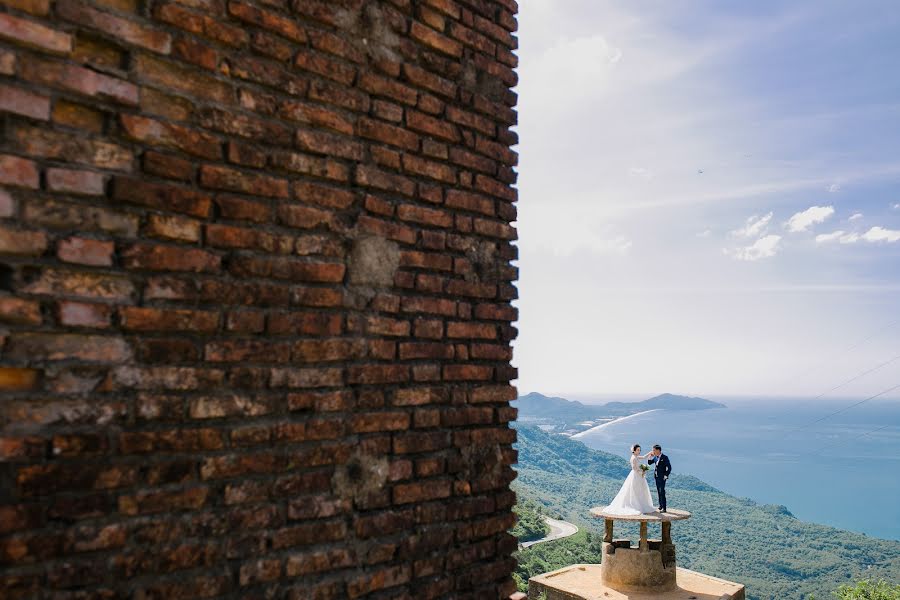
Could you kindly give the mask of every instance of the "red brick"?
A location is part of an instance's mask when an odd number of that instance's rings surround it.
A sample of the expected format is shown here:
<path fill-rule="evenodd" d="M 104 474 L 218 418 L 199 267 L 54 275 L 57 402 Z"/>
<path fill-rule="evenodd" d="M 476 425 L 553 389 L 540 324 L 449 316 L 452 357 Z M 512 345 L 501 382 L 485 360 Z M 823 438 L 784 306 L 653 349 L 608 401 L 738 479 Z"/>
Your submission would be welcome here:
<path fill-rule="evenodd" d="M 12 324 L 39 325 L 42 323 L 42 319 L 40 305 L 37 301 L 18 298 L 10 296 L 2 296 L 0 299 L 0 321 Z"/>
<path fill-rule="evenodd" d="M 177 215 L 166 215 L 150 214 L 143 232 L 144 234 L 153 237 L 178 241 L 197 242 L 200 240 L 201 230 L 200 222 L 194 219 Z"/>
<path fill-rule="evenodd" d="M 216 205 L 224 218 L 239 220 L 244 220 L 254 222 L 264 222 L 270 219 L 271 212 L 271 208 L 268 203 L 251 200 L 225 195 L 218 195 L 215 200 Z"/>
<path fill-rule="evenodd" d="M 0 226 L 0 254 L 7 254 L 31 256 L 39 256 L 46 250 L 48 242 L 47 236 L 42 232 L 16 230 Z"/>
<path fill-rule="evenodd" d="M 219 316 L 217 312 L 180 309 L 168 309 L 133 307 L 124 307 L 119 310 L 120 320 L 123 328 L 132 331 L 171 331 L 200 332 L 211 333 L 218 329 Z"/>
<path fill-rule="evenodd" d="M 74 194 L 93 195 L 104 195 L 105 185 L 106 178 L 103 174 L 95 172 L 68 169 L 48 168 L 46 174 L 47 184 L 50 191 Z"/>
<path fill-rule="evenodd" d="M 96 97 L 120 103 L 125 105 L 134 106 L 138 104 L 138 89 L 136 85 L 126 80 L 110 76 L 91 69 L 72 64 L 36 58 L 31 58 L 23 61 L 21 69 L 22 77 L 27 80 L 37 82 L 48 86 L 57 87 L 90 97 Z"/>
<path fill-rule="evenodd" d="M 494 207 L 494 200 L 477 194 L 455 189 L 448 189 L 445 202 L 447 206 L 480 213 L 485 215 L 492 216 L 495 214 Z"/>
<path fill-rule="evenodd" d="M 404 177 L 387 173 L 364 165 L 359 165 L 356 171 L 356 183 L 360 185 L 397 193 L 409 197 L 413 197 L 415 189 L 414 182 Z"/>
<path fill-rule="evenodd" d="M 9 357 L 36 360 L 46 360 L 50 361 L 76 359 L 86 361 L 108 363 L 125 362 L 132 357 L 131 348 L 123 338 L 111 336 L 41 333 L 13 334 L 7 344 Z"/>
<path fill-rule="evenodd" d="M 0 15 L 0 37 L 23 45 L 58 54 L 69 54 L 72 49 L 72 38 L 69 34 L 46 27 L 34 21 L 17 17 L 5 13 Z"/>
<path fill-rule="evenodd" d="M 194 249 L 175 246 L 165 246 L 146 243 L 131 245 L 122 252 L 122 261 L 125 268 L 146 270 L 165 271 L 211 272 L 219 269 L 221 261 L 220 257 L 204 250 Z"/>
<path fill-rule="evenodd" d="M 60 0 L 56 5 L 56 12 L 62 18 L 103 32 L 108 35 L 112 35 L 128 43 L 148 49 L 158 53 L 167 54 L 171 51 L 171 36 L 165 32 L 145 27 L 136 22 L 118 17 L 110 13 L 102 12 L 75 0 Z"/>
<path fill-rule="evenodd" d="M 189 161 L 172 156 L 152 151 L 147 151 L 143 157 L 143 168 L 145 172 L 162 177 L 186 181 L 191 181 L 193 174 L 193 166 Z"/>
<path fill-rule="evenodd" d="M 491 339 L 497 339 L 497 331 L 494 325 L 480 323 L 460 322 L 451 322 L 447 324 L 447 336 L 451 338 Z"/>
<path fill-rule="evenodd" d="M 0 367 L 0 390 L 14 391 L 33 390 L 36 386 L 40 373 L 37 369 L 27 368 L 5 367 Z"/>
<path fill-rule="evenodd" d="M 50 105 L 49 98 L 45 96 L 32 93 L 22 89 L 6 85 L 0 85 L 0 111 L 8 112 L 24 116 L 34 119 L 47 121 L 50 117 Z"/>
<path fill-rule="evenodd" d="M 492 379 L 493 371 L 492 367 L 476 365 L 448 365 L 443 367 L 442 375 L 445 381 L 486 381 Z"/>
<path fill-rule="evenodd" d="M 395 80 L 386 78 L 370 73 L 366 73 L 361 78 L 359 84 L 360 88 L 374 95 L 387 97 L 406 105 L 415 105 L 417 100 L 418 94 L 415 89 L 398 82 Z"/>
<path fill-rule="evenodd" d="M 127 279 L 121 277 L 90 273 L 71 272 L 59 269 L 47 268 L 41 271 L 40 275 L 22 288 L 23 293 L 85 297 L 124 300 L 131 299 L 135 292 L 133 284 Z"/>
<path fill-rule="evenodd" d="M 112 308 L 108 305 L 96 304 L 90 304 L 68 301 L 64 301 L 59 303 L 57 311 L 59 322 L 63 325 L 79 327 L 100 328 L 105 328 L 110 326 L 111 322 Z"/>
<path fill-rule="evenodd" d="M 426 177 L 444 182 L 452 185 L 457 181 L 455 168 L 443 163 L 428 160 L 415 156 L 405 154 L 403 157 L 403 170 L 409 173 Z"/>
<path fill-rule="evenodd" d="M 0 184 L 37 189 L 39 182 L 39 176 L 36 164 L 32 161 L 10 155 L 0 155 Z"/>
<path fill-rule="evenodd" d="M 411 36 L 418 41 L 431 48 L 443 53 L 457 58 L 462 55 L 462 47 L 459 42 L 441 34 L 426 26 L 414 21 L 411 28 Z"/>
<path fill-rule="evenodd" d="M 142 491 L 133 495 L 127 495 L 119 497 L 119 511 L 126 515 L 150 514 L 164 512 L 188 510 L 195 510 L 205 505 L 209 494 L 209 489 L 205 487 L 193 487 L 193 488 L 164 491 Z"/>
<path fill-rule="evenodd" d="M 161 210 L 168 210 L 187 214 L 197 217 L 204 217 L 209 214 L 212 201 L 208 195 L 189 188 L 158 184 L 122 177 L 116 177 L 113 181 L 113 199 Z"/>
<path fill-rule="evenodd" d="M 231 264 L 231 272 L 237 276 L 249 276 L 268 277 L 291 280 L 295 282 L 306 282 L 335 283 L 343 281 L 346 268 L 343 264 L 319 262 L 313 262 L 284 257 L 274 258 L 240 257 L 233 260 Z"/>
<path fill-rule="evenodd" d="M 202 185 L 212 188 L 280 198 L 288 198 L 288 185 L 286 180 L 253 173 L 241 172 L 230 168 L 210 165 L 204 165 L 200 172 L 200 180 Z"/>
<path fill-rule="evenodd" d="M 295 67 L 325 77 L 343 85 L 348 85 L 352 83 L 356 75 L 356 69 L 353 67 L 341 61 L 335 60 L 323 54 L 311 51 L 301 48 L 295 57 L 293 63 Z"/>
<path fill-rule="evenodd" d="M 17 203 L 8 190 L 0 189 L 0 218 L 7 218 L 16 215 Z"/>
<path fill-rule="evenodd" d="M 348 382 L 352 384 L 375 384 L 398 383 L 409 381 L 409 367 L 405 365 L 394 364 L 392 365 L 379 365 L 357 366 L 348 368 Z"/>
<path fill-rule="evenodd" d="M 175 124 L 167 123 L 136 115 L 122 114 L 120 120 L 124 131 L 129 138 L 148 144 L 173 148 L 204 158 L 215 160 L 222 156 L 221 141 L 215 136 Z"/>
<path fill-rule="evenodd" d="M 388 412 L 381 412 L 363 413 L 354 415 L 351 426 L 354 433 L 367 433 L 383 431 L 387 431 L 408 430 L 410 423 L 410 416 L 408 412 L 393 411 Z"/>
<path fill-rule="evenodd" d="M 403 65 L 403 72 L 405 77 L 412 83 L 417 86 L 421 86 L 442 96 L 452 99 L 456 96 L 457 86 L 450 81 L 418 67 L 407 63 Z"/>
<path fill-rule="evenodd" d="M 385 317 L 369 316 L 366 321 L 366 329 L 369 334 L 386 336 L 405 337 L 410 335 L 411 329 L 410 321 L 393 319 Z"/>
<path fill-rule="evenodd" d="M 433 500 L 451 496 L 450 481 L 446 480 L 430 480 L 426 481 L 395 485 L 392 491 L 392 496 L 394 504 L 403 504 Z"/>
<path fill-rule="evenodd" d="M 264 29 L 277 33 L 288 39 L 304 44 L 307 40 L 306 32 L 296 21 L 262 9 L 248 3 L 231 0 L 228 4 L 228 13 L 248 23 L 260 26 Z"/>
<path fill-rule="evenodd" d="M 57 255 L 60 260 L 64 262 L 94 266 L 111 266 L 113 261 L 114 246 L 113 242 L 82 238 L 71 237 L 58 242 Z"/>
<path fill-rule="evenodd" d="M 417 151 L 419 147 L 419 136 L 411 131 L 383 122 L 367 118 L 361 118 L 358 123 L 358 131 L 360 136 L 386 144 L 402 148 L 411 151 Z"/>
<path fill-rule="evenodd" d="M 297 181 L 292 184 L 292 190 L 294 198 L 301 201 L 316 204 L 328 208 L 345 209 L 352 205 L 356 199 L 356 195 L 349 191 L 309 182 L 301 181 Z"/>

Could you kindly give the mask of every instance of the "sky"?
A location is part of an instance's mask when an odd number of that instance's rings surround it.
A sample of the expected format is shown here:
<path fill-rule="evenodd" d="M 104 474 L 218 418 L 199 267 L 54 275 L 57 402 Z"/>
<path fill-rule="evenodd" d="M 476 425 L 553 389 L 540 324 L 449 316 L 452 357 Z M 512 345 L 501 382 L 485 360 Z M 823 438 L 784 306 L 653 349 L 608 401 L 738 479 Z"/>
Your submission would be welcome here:
<path fill-rule="evenodd" d="M 519 391 L 566 395 L 651 395 L 664 392 L 694 395 L 816 396 L 839 385 L 830 395 L 861 398 L 900 384 L 900 64 L 900 15 L 894 0 L 739 2 L 698 1 L 521 0 L 519 19 L 519 218 L 519 336 L 514 348 Z M 875 370 L 846 385 L 841 384 L 870 369 Z M 900 398 L 900 389 L 885 396 Z"/>

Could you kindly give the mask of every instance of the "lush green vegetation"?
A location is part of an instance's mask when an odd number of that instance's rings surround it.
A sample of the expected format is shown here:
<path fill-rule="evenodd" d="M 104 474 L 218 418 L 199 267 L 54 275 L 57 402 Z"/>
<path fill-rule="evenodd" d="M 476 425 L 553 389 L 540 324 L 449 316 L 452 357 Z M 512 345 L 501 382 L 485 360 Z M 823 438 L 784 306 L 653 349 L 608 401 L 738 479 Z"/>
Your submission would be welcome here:
<path fill-rule="evenodd" d="M 680 566 L 743 583 L 747 586 L 748 598 L 759 600 L 805 600 L 813 593 L 819 598 L 829 597 L 839 586 L 865 579 L 900 581 L 900 542 L 878 539 L 798 520 L 783 506 L 764 505 L 725 494 L 690 476 L 672 477 L 670 484 L 669 505 L 693 512 L 693 519 L 673 525 L 673 537 L 677 546 Z M 520 496 L 539 504 L 549 511 L 598 535 L 603 524 L 588 517 L 589 508 L 608 503 L 618 490 L 627 471 L 625 458 L 591 450 L 579 442 L 520 424 L 517 447 L 519 451 L 518 479 L 513 484 Z M 519 577 L 526 581 L 528 576 L 577 562 L 556 552 L 557 545 L 569 546 L 584 538 L 574 537 L 539 545 L 519 552 Z M 617 525 L 616 535 L 637 537 L 637 528 Z"/>
<path fill-rule="evenodd" d="M 580 564 L 584 563 L 597 564 L 601 562 L 602 542 L 602 535 L 597 535 L 585 530 L 580 530 L 575 534 L 569 537 L 542 543 L 520 551 L 516 555 L 518 565 L 514 576 L 520 591 L 527 591 L 527 581 L 530 577 L 572 564 Z"/>
<path fill-rule="evenodd" d="M 900 600 L 900 585 L 893 585 L 883 580 L 875 582 L 865 580 L 853 585 L 849 585 L 841 586 L 834 594 L 841 600 Z"/>
<path fill-rule="evenodd" d="M 509 532 L 517 537 L 520 543 L 542 538 L 548 534 L 550 529 L 543 517 L 544 512 L 541 506 L 533 502 L 527 500 L 523 501 L 519 500 L 513 511 L 517 513 L 518 521 L 516 526 Z"/>

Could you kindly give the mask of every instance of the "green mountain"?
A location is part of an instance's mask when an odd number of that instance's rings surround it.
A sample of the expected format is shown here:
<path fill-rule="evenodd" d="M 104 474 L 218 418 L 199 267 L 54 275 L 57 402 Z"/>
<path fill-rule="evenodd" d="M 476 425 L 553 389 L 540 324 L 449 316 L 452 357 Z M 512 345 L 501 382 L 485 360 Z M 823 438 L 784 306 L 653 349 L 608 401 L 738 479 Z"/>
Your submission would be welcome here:
<path fill-rule="evenodd" d="M 838 586 L 862 579 L 900 581 L 900 542 L 884 540 L 798 520 L 783 506 L 765 505 L 726 494 L 689 475 L 674 474 L 669 485 L 669 505 L 693 512 L 692 519 L 674 524 L 672 531 L 677 547 L 680 566 L 743 583 L 747 586 L 748 598 L 756 600 L 807 600 L 810 594 L 827 599 Z M 517 447 L 519 454 L 518 477 L 513 486 L 522 501 L 530 501 L 543 506 L 546 514 L 557 515 L 586 529 L 588 533 L 601 535 L 602 523 L 589 518 L 588 512 L 591 507 L 607 504 L 617 492 L 628 469 L 626 458 L 590 449 L 580 442 L 519 423 Z M 575 555 L 570 539 L 536 545 L 519 553 L 518 579 L 524 583 L 531 575 L 572 564 Z M 617 524 L 617 533 L 637 539 L 638 528 Z"/>

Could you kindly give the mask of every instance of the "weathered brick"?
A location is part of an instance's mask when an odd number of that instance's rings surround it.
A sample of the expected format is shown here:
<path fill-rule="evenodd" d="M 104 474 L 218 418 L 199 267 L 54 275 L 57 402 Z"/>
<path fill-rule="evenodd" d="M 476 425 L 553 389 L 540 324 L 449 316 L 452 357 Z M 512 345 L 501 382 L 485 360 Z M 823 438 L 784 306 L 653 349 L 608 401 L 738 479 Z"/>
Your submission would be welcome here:
<path fill-rule="evenodd" d="M 82 136 L 34 127 L 16 126 L 13 132 L 13 138 L 16 148 L 29 155 L 46 159 L 54 159 L 119 171 L 131 171 L 134 156 L 131 151 L 120 145 L 99 140 L 87 139 Z M 6 169 L 0 162 L 0 174 Z"/>
<path fill-rule="evenodd" d="M 51 191 L 74 194 L 91 195 L 104 195 L 106 177 L 102 174 L 95 172 L 69 169 L 49 168 L 46 173 L 47 186 Z"/>
<path fill-rule="evenodd" d="M 138 220 L 136 216 L 104 208 L 71 203 L 58 202 L 50 200 L 26 202 L 24 209 L 25 220 L 30 223 L 51 229 L 69 229 L 76 225 L 80 231 L 100 231 L 113 234 L 122 237 L 132 237 L 136 236 Z"/>
<path fill-rule="evenodd" d="M 220 140 L 212 135 L 175 124 L 167 123 L 136 115 L 122 114 L 120 120 L 124 131 L 129 138 L 145 143 L 160 146 L 175 148 L 200 157 L 214 160 L 220 158 L 222 153 Z"/>
<path fill-rule="evenodd" d="M 39 256 L 46 250 L 48 243 L 47 235 L 39 231 L 28 231 L 18 230 L 0 226 L 0 254 L 6 254 L 32 256 Z"/>
<path fill-rule="evenodd" d="M 100 304 L 91 304 L 68 301 L 59 302 L 57 309 L 57 317 L 61 324 L 69 326 L 95 328 L 105 328 L 110 326 L 111 322 L 111 316 L 113 312 L 111 306 Z"/>
<path fill-rule="evenodd" d="M 13 391 L 31 390 L 36 387 L 40 373 L 37 369 L 28 368 L 6 367 L 0 367 L 0 390 Z"/>
<path fill-rule="evenodd" d="M 104 74 L 94 70 L 76 65 L 50 60 L 34 58 L 22 61 L 21 72 L 24 79 L 50 86 L 60 88 L 90 97 L 95 97 L 120 103 L 125 105 L 134 106 L 138 104 L 138 89 L 136 85 L 126 80 Z"/>
<path fill-rule="evenodd" d="M 204 332 L 209 333 L 218 330 L 219 316 L 217 312 L 180 309 L 168 309 L 133 307 L 124 307 L 119 310 L 120 321 L 124 329 L 132 331 L 173 331 Z"/>
<path fill-rule="evenodd" d="M 144 26 L 134 21 L 121 18 L 110 13 L 103 12 L 76 0 L 60 0 L 56 5 L 57 14 L 64 19 L 114 36 L 125 42 L 132 44 L 163 54 L 168 54 L 171 50 L 171 37 L 168 33 Z"/>
<path fill-rule="evenodd" d="M 127 342 L 121 337 L 92 335 L 37 333 L 12 334 L 8 343 L 8 353 L 11 358 L 52 361 L 74 359 L 85 361 L 108 363 L 124 362 L 132 358 L 132 351 Z"/>
<path fill-rule="evenodd" d="M 251 194 L 282 198 L 288 198 L 288 184 L 286 180 L 253 173 L 243 172 L 220 166 L 204 165 L 200 171 L 200 180 L 202 185 L 209 188 L 241 192 Z"/>
<path fill-rule="evenodd" d="M 146 243 L 131 245 L 122 252 L 122 262 L 126 269 L 135 269 L 161 271 L 179 271 L 202 272 L 215 271 L 219 269 L 221 261 L 220 257 L 204 250 L 187 248 L 175 246 L 165 246 Z"/>
<path fill-rule="evenodd" d="M 39 174 L 36 166 L 34 162 L 15 156 L 5 154 L 0 156 L 0 184 L 37 189 L 39 183 Z"/>
<path fill-rule="evenodd" d="M 63 262 L 95 266 L 108 266 L 112 265 L 114 246 L 113 242 L 84 238 L 71 237 L 58 242 L 57 257 Z"/>
<path fill-rule="evenodd" d="M 72 49 L 72 38 L 70 34 L 57 30 L 49 28 L 34 21 L 5 14 L 0 14 L 0 38 L 31 47 L 57 54 L 68 54 Z"/>
<path fill-rule="evenodd" d="M 5 85 L 0 85 L 0 111 L 8 112 L 28 117 L 34 119 L 47 121 L 50 117 L 50 102 L 48 97 L 30 92 L 17 87 Z"/>
<path fill-rule="evenodd" d="M 24 299 L 8 296 L 2 296 L 0 299 L 0 321 L 13 324 L 40 325 L 42 321 L 40 305 L 37 301 Z"/>

